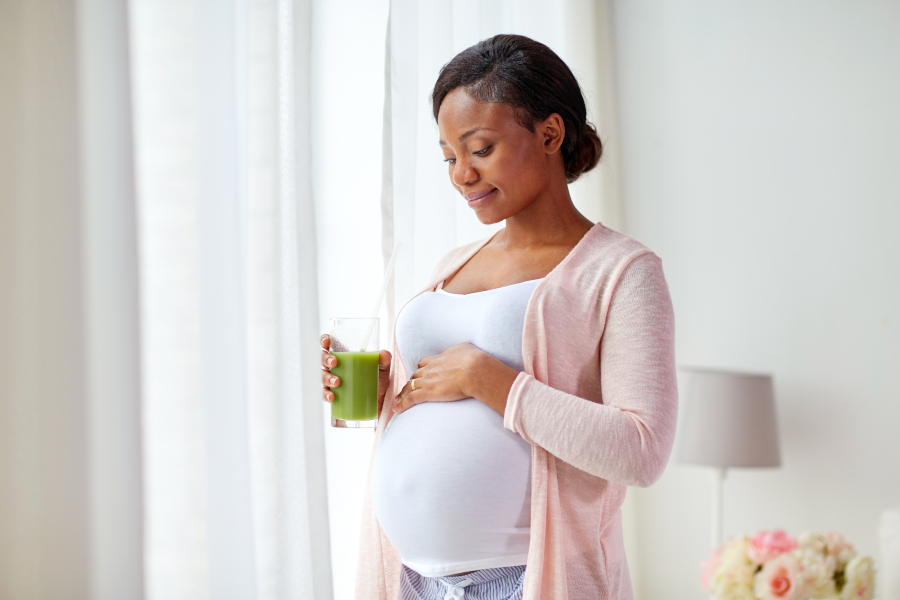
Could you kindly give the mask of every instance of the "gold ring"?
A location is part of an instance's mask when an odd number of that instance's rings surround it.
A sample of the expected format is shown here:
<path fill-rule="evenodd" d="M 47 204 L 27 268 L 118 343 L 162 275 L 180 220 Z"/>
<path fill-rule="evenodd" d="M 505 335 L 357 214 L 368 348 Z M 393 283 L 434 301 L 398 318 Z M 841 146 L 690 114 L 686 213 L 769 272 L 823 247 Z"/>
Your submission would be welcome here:
<path fill-rule="evenodd" d="M 412 391 L 413 390 L 415 390 L 415 379 L 411 379 L 410 382 Z"/>

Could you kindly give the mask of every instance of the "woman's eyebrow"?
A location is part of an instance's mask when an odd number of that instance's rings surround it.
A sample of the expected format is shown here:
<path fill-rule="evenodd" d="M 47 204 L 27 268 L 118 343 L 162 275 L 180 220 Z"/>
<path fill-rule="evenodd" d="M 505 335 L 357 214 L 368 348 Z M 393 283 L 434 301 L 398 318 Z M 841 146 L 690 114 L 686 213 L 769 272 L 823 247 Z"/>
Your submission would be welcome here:
<path fill-rule="evenodd" d="M 462 142 L 463 141 L 475 133 L 482 130 L 487 131 L 497 131 L 494 129 L 479 126 L 469 130 L 461 135 L 458 141 Z M 448 145 L 444 140 L 440 140 L 438 145 L 446 146 Z"/>

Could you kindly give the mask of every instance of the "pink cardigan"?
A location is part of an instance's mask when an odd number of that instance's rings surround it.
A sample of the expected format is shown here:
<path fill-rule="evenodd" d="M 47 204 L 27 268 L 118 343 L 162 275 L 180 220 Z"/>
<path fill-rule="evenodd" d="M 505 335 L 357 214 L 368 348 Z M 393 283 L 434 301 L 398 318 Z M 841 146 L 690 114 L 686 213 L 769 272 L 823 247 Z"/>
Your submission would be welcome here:
<path fill-rule="evenodd" d="M 510 392 L 503 424 L 532 444 L 531 536 L 524 583 L 524 600 L 632 599 L 632 593 L 623 542 L 620 510 L 628 486 L 649 486 L 661 475 L 667 463 L 674 438 L 677 410 L 677 395 L 674 356 L 674 317 L 660 259 L 637 241 L 597 223 L 554 270 L 536 287 L 526 310 L 523 338 L 524 372 L 517 377 Z M 380 528 L 372 507 L 369 477 L 366 481 L 356 591 L 357 600 L 396 600 L 401 566 L 399 555 Z M 431 290 L 457 272 L 490 238 L 453 250 L 440 262 L 431 281 L 420 293 Z M 394 341 L 390 389 L 396 395 L 408 381 Z M 375 434 L 375 448 L 393 412 L 381 410 Z"/>

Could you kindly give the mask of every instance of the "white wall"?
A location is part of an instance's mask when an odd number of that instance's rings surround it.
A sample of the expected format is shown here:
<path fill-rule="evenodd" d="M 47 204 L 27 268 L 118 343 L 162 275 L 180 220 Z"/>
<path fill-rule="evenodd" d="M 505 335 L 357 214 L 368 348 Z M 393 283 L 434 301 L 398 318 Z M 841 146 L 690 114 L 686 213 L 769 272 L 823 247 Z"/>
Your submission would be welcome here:
<path fill-rule="evenodd" d="M 615 3 L 614 22 L 626 232 L 650 246 L 662 257 L 676 310 L 678 363 L 774 373 L 784 466 L 779 470 L 732 470 L 725 484 L 725 535 L 781 527 L 795 534 L 808 530 L 839 530 L 864 553 L 877 555 L 876 530 L 881 509 L 900 505 L 900 237 L 900 2 L 772 1 L 729 3 L 689 0 L 673 3 L 633 0 Z M 642 598 L 700 598 L 697 564 L 707 553 L 710 484 L 703 469 L 672 464 L 655 487 L 633 491 L 638 517 L 635 564 L 640 574 L 638 588 Z"/>

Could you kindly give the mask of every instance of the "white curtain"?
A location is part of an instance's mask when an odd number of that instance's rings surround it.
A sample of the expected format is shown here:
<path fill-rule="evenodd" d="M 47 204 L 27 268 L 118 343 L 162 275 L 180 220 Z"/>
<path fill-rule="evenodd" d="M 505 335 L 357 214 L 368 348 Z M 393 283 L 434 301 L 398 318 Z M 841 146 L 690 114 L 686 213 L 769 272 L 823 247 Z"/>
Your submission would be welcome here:
<path fill-rule="evenodd" d="M 12 0 L 0 3 L 0 599 L 196 599 L 331 598 L 332 588 L 318 340 L 317 246 L 310 180 L 311 9 L 307 0 L 161 1 L 81 0 L 49 3 Z"/>
<path fill-rule="evenodd" d="M 134 0 L 132 8 L 142 320 L 144 451 L 147 597 L 152 600 L 175 598 L 330 598 L 331 581 L 323 432 L 317 345 L 316 241 L 309 181 L 310 8 L 308 2 L 287 0 L 183 1 Z"/>

